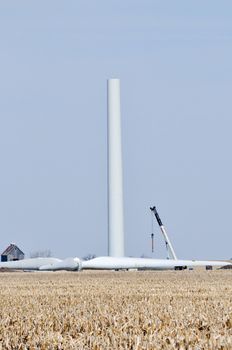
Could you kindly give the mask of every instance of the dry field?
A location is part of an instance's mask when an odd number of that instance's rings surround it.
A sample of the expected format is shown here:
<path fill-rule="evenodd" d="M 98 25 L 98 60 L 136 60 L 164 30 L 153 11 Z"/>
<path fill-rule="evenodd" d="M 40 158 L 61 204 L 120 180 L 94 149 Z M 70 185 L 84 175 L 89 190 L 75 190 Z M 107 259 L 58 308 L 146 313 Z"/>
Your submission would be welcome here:
<path fill-rule="evenodd" d="M 91 272 L 69 273 L 0 273 L 0 349 L 134 349 L 232 349 L 232 270 L 226 271 L 126 272 Z"/>

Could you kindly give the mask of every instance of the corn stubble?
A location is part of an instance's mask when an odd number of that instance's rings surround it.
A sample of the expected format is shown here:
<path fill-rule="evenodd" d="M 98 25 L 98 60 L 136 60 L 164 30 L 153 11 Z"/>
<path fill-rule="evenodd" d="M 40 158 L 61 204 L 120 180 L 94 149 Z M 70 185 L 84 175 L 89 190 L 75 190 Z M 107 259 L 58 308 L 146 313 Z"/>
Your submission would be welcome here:
<path fill-rule="evenodd" d="M 183 271 L 177 272 L 91 272 L 69 273 L 2 273 L 0 281 L 0 349 L 44 349 L 168 349 L 232 349 L 232 271 Z"/>

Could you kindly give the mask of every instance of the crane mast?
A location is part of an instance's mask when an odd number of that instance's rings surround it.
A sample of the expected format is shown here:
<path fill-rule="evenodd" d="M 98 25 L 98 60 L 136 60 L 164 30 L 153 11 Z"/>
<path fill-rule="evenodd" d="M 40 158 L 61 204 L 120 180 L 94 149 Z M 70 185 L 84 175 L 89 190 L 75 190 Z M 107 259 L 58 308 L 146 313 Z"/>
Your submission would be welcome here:
<path fill-rule="evenodd" d="M 174 250 L 172 245 L 170 241 L 164 226 L 160 218 L 155 206 L 154 207 L 150 207 L 150 209 L 153 213 L 154 214 L 161 231 L 164 238 L 165 243 L 168 254 L 168 259 L 172 259 L 177 260 L 177 257 Z"/>

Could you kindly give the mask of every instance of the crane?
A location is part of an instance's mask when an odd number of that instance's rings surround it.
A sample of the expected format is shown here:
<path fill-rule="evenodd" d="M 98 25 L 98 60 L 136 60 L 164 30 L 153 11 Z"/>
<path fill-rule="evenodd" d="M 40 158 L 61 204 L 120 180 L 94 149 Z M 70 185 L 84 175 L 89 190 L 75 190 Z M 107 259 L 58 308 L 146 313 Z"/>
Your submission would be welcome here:
<path fill-rule="evenodd" d="M 164 226 L 161 220 L 157 211 L 156 207 L 154 206 L 155 207 L 150 207 L 151 213 L 152 211 L 156 219 L 161 231 L 164 238 L 165 243 L 168 255 L 168 259 L 172 259 L 177 260 L 177 257 L 174 250 L 172 245 L 170 241 Z"/>

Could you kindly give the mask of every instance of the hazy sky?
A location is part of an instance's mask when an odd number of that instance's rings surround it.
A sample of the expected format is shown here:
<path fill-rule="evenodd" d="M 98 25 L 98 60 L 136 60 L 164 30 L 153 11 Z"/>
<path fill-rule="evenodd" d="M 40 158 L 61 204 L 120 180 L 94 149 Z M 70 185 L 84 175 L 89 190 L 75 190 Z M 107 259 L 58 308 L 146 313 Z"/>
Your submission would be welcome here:
<path fill-rule="evenodd" d="M 58 257 L 77 256 L 81 257 L 89 253 L 107 255 L 106 106 L 106 79 L 112 77 L 121 78 L 123 144 L 126 254 L 137 256 L 143 254 L 151 256 L 151 217 L 149 206 L 156 204 L 179 258 L 228 258 L 232 256 L 232 161 L 231 157 L 232 141 L 231 135 L 232 123 L 232 1 L 184 1 L 128 0 L 80 1 L 76 0 L 16 1 L 0 1 L 0 166 L 0 250 L 4 249 L 8 243 L 15 242 L 28 254 L 36 250 L 49 248 Z M 166 256 L 157 224 L 155 224 L 156 251 L 154 257 Z"/>

